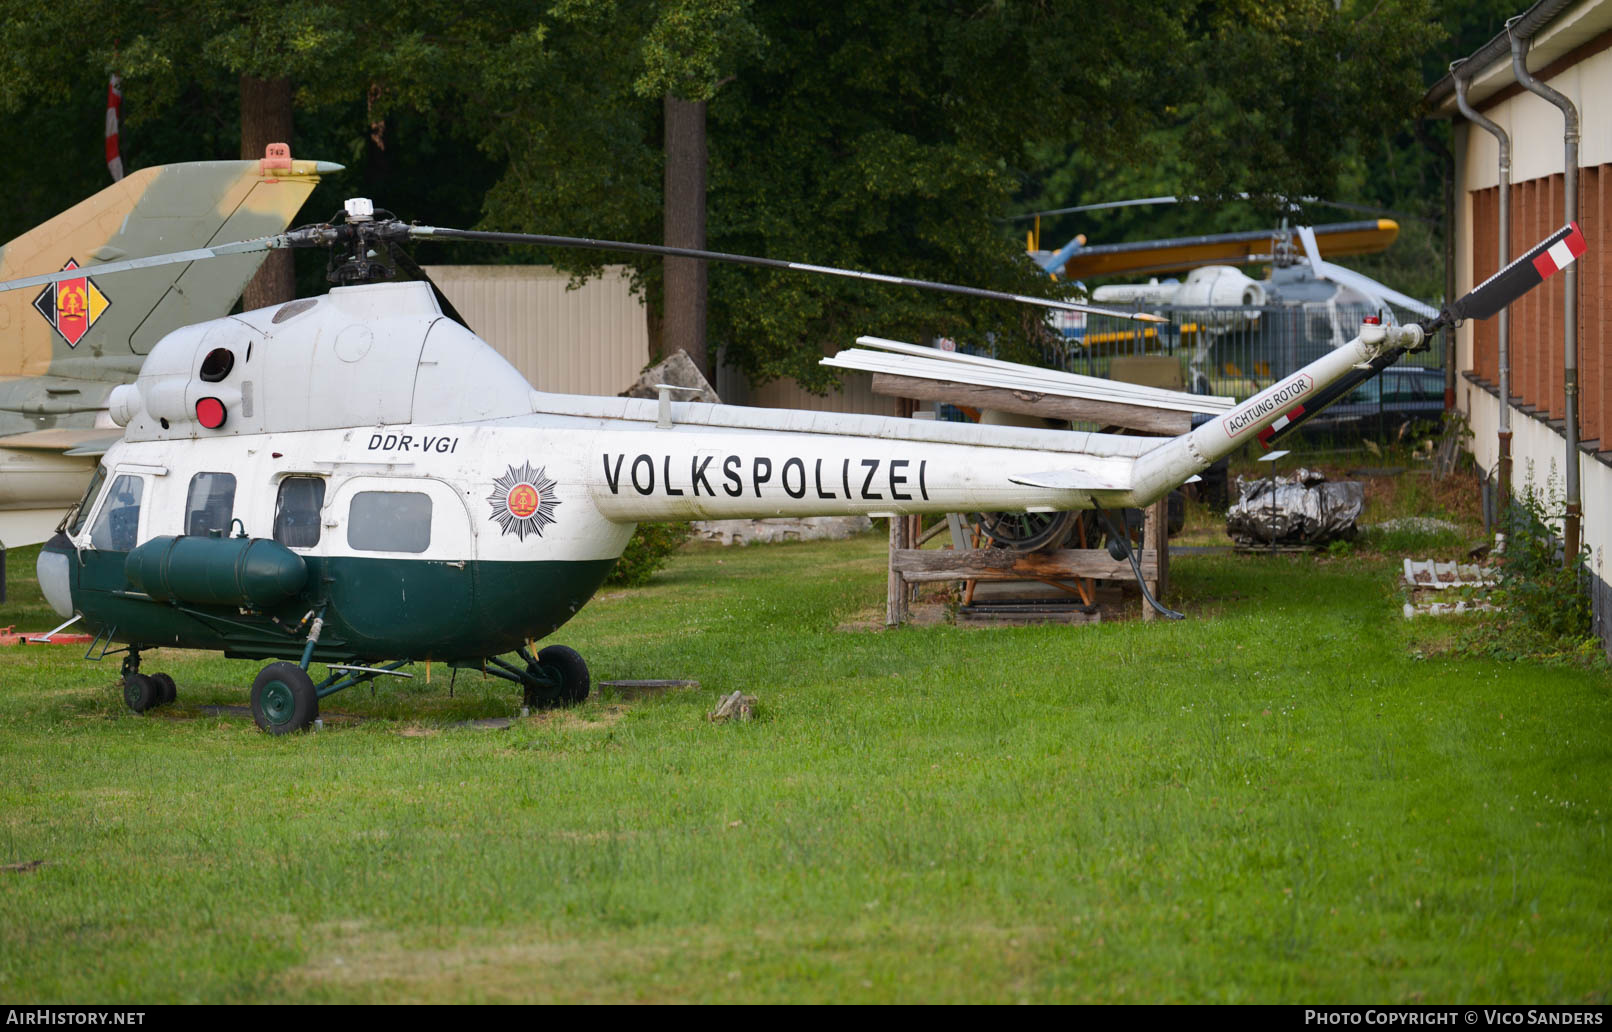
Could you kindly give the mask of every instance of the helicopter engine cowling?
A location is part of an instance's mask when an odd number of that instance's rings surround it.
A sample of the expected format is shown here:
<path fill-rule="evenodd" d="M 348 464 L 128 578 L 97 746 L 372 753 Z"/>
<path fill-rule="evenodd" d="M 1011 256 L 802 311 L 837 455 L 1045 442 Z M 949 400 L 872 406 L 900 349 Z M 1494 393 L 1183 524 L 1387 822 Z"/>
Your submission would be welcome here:
<path fill-rule="evenodd" d="M 1192 271 L 1174 297 L 1175 305 L 1198 306 L 1262 306 L 1267 301 L 1264 286 L 1231 266 L 1205 266 Z"/>
<path fill-rule="evenodd" d="M 198 604 L 242 606 L 261 608 L 278 604 L 300 592 L 307 580 L 307 569 L 303 558 L 274 540 L 262 538 L 218 538 L 191 536 L 158 536 L 131 550 L 125 562 L 125 575 L 132 586 L 159 601 L 176 600 Z"/>

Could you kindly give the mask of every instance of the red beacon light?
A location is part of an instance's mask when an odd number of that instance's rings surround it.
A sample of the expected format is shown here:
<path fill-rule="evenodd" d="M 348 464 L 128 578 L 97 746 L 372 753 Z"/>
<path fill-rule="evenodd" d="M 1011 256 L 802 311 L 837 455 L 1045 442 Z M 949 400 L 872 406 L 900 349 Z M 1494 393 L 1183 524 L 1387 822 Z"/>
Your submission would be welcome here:
<path fill-rule="evenodd" d="M 227 410 L 219 399 L 212 397 L 205 397 L 196 402 L 196 420 L 206 429 L 218 429 L 225 423 L 227 416 Z"/>
<path fill-rule="evenodd" d="M 1382 321 L 1380 316 L 1373 315 L 1364 317 L 1363 322 L 1364 325 L 1380 325 Z"/>

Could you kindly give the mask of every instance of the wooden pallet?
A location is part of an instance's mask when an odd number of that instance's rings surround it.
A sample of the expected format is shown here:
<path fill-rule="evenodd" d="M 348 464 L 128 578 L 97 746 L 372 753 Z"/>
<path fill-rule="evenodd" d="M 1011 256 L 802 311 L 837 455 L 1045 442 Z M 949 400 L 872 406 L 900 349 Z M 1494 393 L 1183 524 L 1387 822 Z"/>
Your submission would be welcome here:
<path fill-rule="evenodd" d="M 1004 600 L 1002 601 L 961 606 L 957 609 L 957 623 L 962 624 L 1027 625 L 1034 624 L 1092 624 L 1101 622 L 1101 611 L 1095 606 L 1089 606 L 1076 602 L 1060 602 L 1056 600 Z"/>

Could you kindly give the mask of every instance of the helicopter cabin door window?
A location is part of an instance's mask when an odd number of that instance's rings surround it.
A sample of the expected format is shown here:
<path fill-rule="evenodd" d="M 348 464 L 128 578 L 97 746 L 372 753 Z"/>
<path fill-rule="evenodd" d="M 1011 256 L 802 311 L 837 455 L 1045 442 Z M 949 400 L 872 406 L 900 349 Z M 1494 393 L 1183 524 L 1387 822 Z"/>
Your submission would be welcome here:
<path fill-rule="evenodd" d="M 184 534 L 192 536 L 228 536 L 232 521 L 236 479 L 233 474 L 218 472 L 203 472 L 195 475 L 190 482 L 184 522 Z"/>
<path fill-rule="evenodd" d="M 273 539 L 284 546 L 295 548 L 306 548 L 318 546 L 321 535 L 320 514 L 324 504 L 326 482 L 322 477 L 302 476 L 290 476 L 281 481 L 277 496 L 273 527 Z"/>
<path fill-rule="evenodd" d="M 428 494 L 417 492 L 385 491 L 360 491 L 352 496 L 347 525 L 348 546 L 357 551 L 406 552 L 419 553 L 427 550 L 431 540 L 432 500 Z"/>
<path fill-rule="evenodd" d="M 93 508 L 107 477 L 107 471 L 105 465 L 98 465 L 96 470 L 85 493 L 74 512 L 72 522 L 67 528 L 67 535 L 76 538 Z"/>
<path fill-rule="evenodd" d="M 130 551 L 137 544 L 144 485 L 144 477 L 120 473 L 115 479 L 92 529 L 90 543 L 93 548 L 106 551 Z"/>

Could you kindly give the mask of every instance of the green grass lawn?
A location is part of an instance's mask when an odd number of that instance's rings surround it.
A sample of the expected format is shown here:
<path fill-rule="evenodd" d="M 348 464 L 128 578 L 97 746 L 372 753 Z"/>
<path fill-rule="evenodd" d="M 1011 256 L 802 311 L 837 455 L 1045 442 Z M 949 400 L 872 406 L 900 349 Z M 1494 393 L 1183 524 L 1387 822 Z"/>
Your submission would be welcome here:
<path fill-rule="evenodd" d="M 140 718 L 122 706 L 115 660 L 86 665 L 73 648 L 0 648 L 0 864 L 44 860 L 30 871 L 0 870 L 0 998 L 9 1001 L 1601 1001 L 1611 990 L 1612 681 L 1605 672 L 1449 658 L 1399 617 L 1392 558 L 1178 556 L 1171 599 L 1188 621 L 1035 628 L 846 630 L 884 600 L 883 540 L 849 542 L 684 550 L 648 589 L 606 592 L 555 638 L 584 652 L 597 678 L 699 678 L 702 688 L 625 701 L 607 696 L 497 730 L 453 729 L 453 722 L 517 712 L 513 686 L 443 670 L 327 699 L 325 731 L 279 739 L 259 733 L 248 716 L 204 714 L 201 706 L 242 705 L 257 665 L 177 652 L 149 654 L 146 667 L 179 681 L 179 704 Z M 16 557 L 6 622 L 39 629 L 57 622 L 25 597 L 32 550 Z M 735 688 L 760 697 L 755 722 L 713 726 L 703 715 Z"/>

